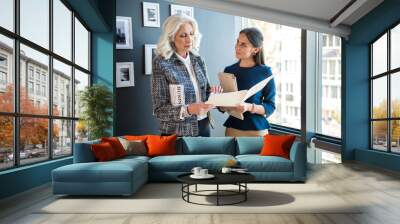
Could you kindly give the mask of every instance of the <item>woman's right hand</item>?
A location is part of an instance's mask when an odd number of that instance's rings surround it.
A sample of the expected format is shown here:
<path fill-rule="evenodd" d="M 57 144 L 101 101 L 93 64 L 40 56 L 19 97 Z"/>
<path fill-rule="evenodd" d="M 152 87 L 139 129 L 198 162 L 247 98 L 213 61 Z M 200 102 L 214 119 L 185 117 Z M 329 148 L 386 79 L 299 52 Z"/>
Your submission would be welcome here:
<path fill-rule="evenodd" d="M 194 115 L 204 115 L 215 106 L 211 105 L 213 104 L 206 104 L 202 102 L 203 103 L 193 103 L 188 105 L 188 113 Z"/>

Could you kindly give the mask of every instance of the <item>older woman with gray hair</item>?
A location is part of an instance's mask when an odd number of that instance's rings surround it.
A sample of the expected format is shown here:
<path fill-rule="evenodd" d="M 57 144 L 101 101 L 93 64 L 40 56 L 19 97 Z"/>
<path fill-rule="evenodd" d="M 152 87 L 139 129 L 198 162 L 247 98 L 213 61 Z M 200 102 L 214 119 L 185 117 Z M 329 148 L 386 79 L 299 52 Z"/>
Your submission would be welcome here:
<path fill-rule="evenodd" d="M 201 35 L 199 32 L 197 22 L 193 19 L 187 16 L 178 14 L 168 17 L 164 23 L 162 33 L 156 49 L 156 56 L 153 61 L 152 90 L 152 96 L 153 112 L 155 116 L 160 122 L 160 130 L 162 135 L 170 135 L 175 134 L 179 136 L 210 136 L 210 126 L 208 113 L 214 106 L 205 103 L 210 93 L 220 92 L 223 90 L 219 87 L 210 87 L 209 81 L 205 64 L 198 52 L 200 43 Z"/>

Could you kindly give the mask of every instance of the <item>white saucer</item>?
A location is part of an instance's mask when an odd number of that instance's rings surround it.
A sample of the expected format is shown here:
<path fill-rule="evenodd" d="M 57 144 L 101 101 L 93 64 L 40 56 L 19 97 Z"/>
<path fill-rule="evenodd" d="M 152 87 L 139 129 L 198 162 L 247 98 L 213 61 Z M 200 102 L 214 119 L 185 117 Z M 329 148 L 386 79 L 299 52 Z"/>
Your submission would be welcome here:
<path fill-rule="evenodd" d="M 190 174 L 190 178 L 197 179 L 210 179 L 215 177 L 215 176 L 211 174 L 203 175 L 196 175 L 192 174 L 191 176 Z"/>

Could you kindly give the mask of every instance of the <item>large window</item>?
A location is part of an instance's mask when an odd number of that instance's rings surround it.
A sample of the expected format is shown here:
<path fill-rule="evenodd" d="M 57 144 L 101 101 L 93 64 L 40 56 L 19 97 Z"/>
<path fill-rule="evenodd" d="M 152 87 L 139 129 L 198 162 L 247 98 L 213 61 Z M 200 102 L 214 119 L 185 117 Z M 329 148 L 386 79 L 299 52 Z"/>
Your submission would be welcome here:
<path fill-rule="evenodd" d="M 300 112 L 301 104 L 301 29 L 266 22 L 247 18 L 243 18 L 243 28 L 248 27 L 256 27 L 263 33 L 264 39 L 264 43 L 265 61 L 267 65 L 271 67 L 273 73 L 276 86 L 276 96 L 275 100 L 276 104 L 276 109 L 273 115 L 267 119 L 271 122 L 271 123 L 296 129 L 300 129 L 301 123 L 301 116 Z"/>
<path fill-rule="evenodd" d="M 370 76 L 371 87 L 371 145 L 373 149 L 378 150 L 397 153 L 400 153 L 400 93 L 398 89 L 400 82 L 400 24 L 390 29 L 382 35 L 370 45 L 371 57 L 371 78 Z"/>
<path fill-rule="evenodd" d="M 11 31 L 14 31 L 14 19 L 13 21 L 14 15 L 14 0 L 1 0 L 0 3 L 0 26 Z"/>
<path fill-rule="evenodd" d="M 25 38 L 47 49 L 49 48 L 49 21 L 50 21 L 49 17 L 49 13 L 44 13 L 49 11 L 49 0 L 34 0 L 36 1 L 28 0 L 20 0 L 20 35 Z"/>
<path fill-rule="evenodd" d="M 57 0 L 53 0 L 53 14 L 54 16 L 53 21 L 54 25 L 53 36 L 53 42 L 54 46 L 53 51 L 63 57 L 69 60 L 72 60 L 71 54 L 72 54 L 72 25 L 71 21 L 72 17 L 72 13 L 61 1 Z"/>
<path fill-rule="evenodd" d="M 341 138 L 341 55 L 341 40 L 338 36 L 320 33 L 318 35 L 318 45 L 317 49 L 319 53 L 316 61 L 321 63 L 317 70 L 316 89 L 317 100 L 316 107 L 316 132 L 323 135 L 337 138 Z"/>
<path fill-rule="evenodd" d="M 79 119 L 79 106 L 74 107 L 79 101 L 79 93 L 82 89 L 90 84 L 90 32 L 82 22 L 65 2 L 61 0 L 19 0 L 19 4 L 15 4 L 13 0 L 0 0 L 0 27 L 5 29 L 0 29 L 0 170 L 16 167 L 71 155 L 75 136 L 79 135 L 79 140 L 87 140 L 86 125 L 77 126 Z M 14 32 L 14 21 L 20 21 L 16 30 L 21 33 Z M 18 13 L 14 15 L 15 7 L 19 5 Z M 21 18 L 13 18 L 18 14 Z"/>
<path fill-rule="evenodd" d="M 268 118 L 272 125 L 271 132 L 299 134 L 302 123 L 302 119 L 311 118 L 305 122 L 307 134 L 313 133 L 316 140 L 315 145 L 308 153 L 308 161 L 313 163 L 340 162 L 340 157 L 341 133 L 341 70 L 342 65 L 341 38 L 335 35 L 306 31 L 296 28 L 246 18 L 242 18 L 242 28 L 253 27 L 260 29 L 264 37 L 264 48 L 266 64 L 272 68 L 276 85 L 276 95 L 275 99 L 276 109 L 273 115 Z M 307 60 L 303 60 L 310 66 L 306 69 L 307 73 L 302 75 L 302 55 Z M 313 96 L 306 101 L 302 101 L 302 87 L 305 94 Z M 306 49 L 302 49 L 302 38 L 307 42 Z M 315 156 L 311 162 L 310 154 Z M 306 79 L 302 83 L 302 76 Z M 306 114 L 302 114 L 305 110 Z"/>

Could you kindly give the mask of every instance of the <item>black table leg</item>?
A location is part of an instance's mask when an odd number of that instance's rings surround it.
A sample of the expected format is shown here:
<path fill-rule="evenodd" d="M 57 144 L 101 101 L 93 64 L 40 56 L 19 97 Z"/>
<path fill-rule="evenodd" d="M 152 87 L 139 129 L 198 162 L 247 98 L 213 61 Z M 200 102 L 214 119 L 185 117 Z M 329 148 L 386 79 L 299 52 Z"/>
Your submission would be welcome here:
<path fill-rule="evenodd" d="M 190 192 L 190 184 L 188 184 L 187 187 L 187 192 L 188 190 L 187 197 L 187 201 L 190 202 L 189 198 Z"/>
<path fill-rule="evenodd" d="M 217 184 L 217 206 L 219 206 L 219 184 Z"/>
<path fill-rule="evenodd" d="M 247 201 L 247 191 L 248 193 L 247 185 L 247 181 L 245 184 L 245 200 L 243 201 Z"/>
<path fill-rule="evenodd" d="M 181 187 L 182 199 L 184 199 L 184 184 L 182 183 Z"/>

